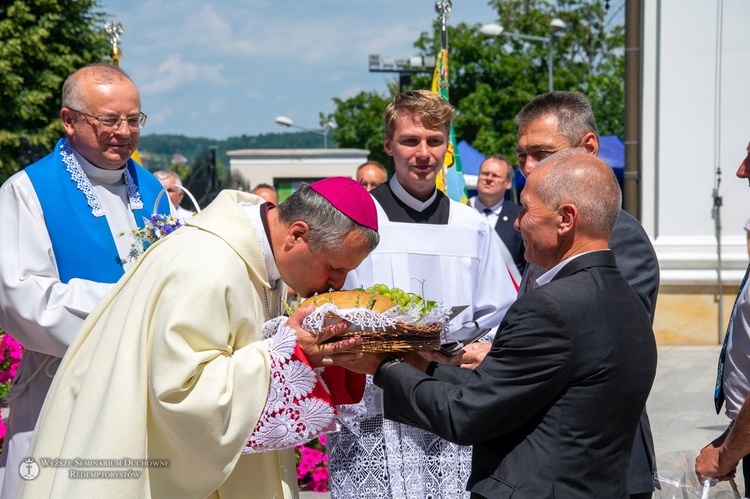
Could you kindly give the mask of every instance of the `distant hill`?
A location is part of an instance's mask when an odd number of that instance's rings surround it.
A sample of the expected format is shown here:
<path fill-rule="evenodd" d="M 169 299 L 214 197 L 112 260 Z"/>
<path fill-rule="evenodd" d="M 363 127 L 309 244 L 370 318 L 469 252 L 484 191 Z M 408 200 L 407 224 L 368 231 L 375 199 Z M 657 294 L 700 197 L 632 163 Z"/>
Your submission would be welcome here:
<path fill-rule="evenodd" d="M 307 132 L 292 132 L 288 133 L 274 133 L 251 136 L 244 135 L 223 140 L 218 140 L 199 137 L 194 138 L 181 135 L 159 134 L 145 135 L 140 138 L 139 151 L 148 167 L 152 171 L 169 168 L 173 154 L 180 154 L 186 157 L 189 166 L 212 147 L 217 148 L 217 162 L 221 168 L 229 166 L 228 150 L 245 149 L 277 149 L 300 148 L 323 148 L 322 139 L 319 135 Z"/>

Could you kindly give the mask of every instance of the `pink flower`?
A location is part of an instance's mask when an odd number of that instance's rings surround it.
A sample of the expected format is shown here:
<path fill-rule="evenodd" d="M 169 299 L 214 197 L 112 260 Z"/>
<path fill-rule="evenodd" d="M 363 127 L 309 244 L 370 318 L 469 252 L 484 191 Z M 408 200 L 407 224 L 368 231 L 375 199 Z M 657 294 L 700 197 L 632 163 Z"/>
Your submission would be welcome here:
<path fill-rule="evenodd" d="M 0 366 L 7 367 L 4 369 L 0 369 L 0 383 L 6 383 L 12 380 L 17 370 L 23 351 L 23 347 L 14 338 L 5 332 L 0 338 Z"/>
<path fill-rule="evenodd" d="M 315 464 L 321 461 L 323 457 L 323 452 L 317 449 L 313 449 L 307 448 L 301 455 L 303 460 L 308 460 Z"/>
<path fill-rule="evenodd" d="M 308 460 L 300 460 L 300 461 L 297 467 L 297 474 L 303 476 L 301 477 L 305 477 L 311 470 L 315 463 Z"/>
<path fill-rule="evenodd" d="M 305 444 L 294 447 L 298 456 L 297 479 L 301 489 L 306 490 L 312 490 L 318 492 L 326 492 L 328 489 L 329 472 L 327 467 L 328 463 L 328 457 L 325 452 L 325 446 L 326 440 L 324 435 Z"/>
<path fill-rule="evenodd" d="M 312 481 L 310 485 L 310 487 L 313 491 L 318 492 L 326 492 L 328 489 L 328 481 L 326 480 L 324 481 Z"/>
<path fill-rule="evenodd" d="M 313 481 L 323 481 L 327 482 L 329 477 L 328 467 L 323 466 L 319 466 L 314 468 L 311 473 L 311 477 Z"/>

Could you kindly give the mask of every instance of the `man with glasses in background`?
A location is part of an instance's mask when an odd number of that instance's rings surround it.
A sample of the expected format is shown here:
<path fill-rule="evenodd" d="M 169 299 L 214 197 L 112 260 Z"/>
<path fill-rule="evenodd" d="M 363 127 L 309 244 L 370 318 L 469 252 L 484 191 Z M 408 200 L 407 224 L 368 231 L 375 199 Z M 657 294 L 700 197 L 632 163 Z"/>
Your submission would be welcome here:
<path fill-rule="evenodd" d="M 507 158 L 501 155 L 492 155 L 485 157 L 480 166 L 477 184 L 477 195 L 470 198 L 470 205 L 485 216 L 490 226 L 498 235 L 510 253 L 519 272 L 522 275 L 526 266 L 524 255 L 525 248 L 520 232 L 514 229 L 515 221 L 521 209 L 520 205 L 505 199 L 506 191 L 512 189 L 513 173 L 513 168 Z"/>
<path fill-rule="evenodd" d="M 158 180 L 130 158 L 138 146 L 140 131 L 146 121 L 137 87 L 122 70 L 107 64 L 92 64 L 69 75 L 63 86 L 61 117 L 66 136 L 59 141 L 51 154 L 11 177 L 0 188 L 0 240 L 4 243 L 0 257 L 0 327 L 22 343 L 25 350 L 10 392 L 6 398 L 10 405 L 8 427 L 0 459 L 0 497 L 15 497 L 20 478 L 19 470 L 26 457 L 31 435 L 53 377 L 61 360 L 86 317 L 133 262 L 128 257 L 133 239 L 121 235 L 143 225 L 143 219 L 152 214 L 156 197 L 163 187 Z M 157 212 L 170 214 L 169 198 L 162 195 Z"/>

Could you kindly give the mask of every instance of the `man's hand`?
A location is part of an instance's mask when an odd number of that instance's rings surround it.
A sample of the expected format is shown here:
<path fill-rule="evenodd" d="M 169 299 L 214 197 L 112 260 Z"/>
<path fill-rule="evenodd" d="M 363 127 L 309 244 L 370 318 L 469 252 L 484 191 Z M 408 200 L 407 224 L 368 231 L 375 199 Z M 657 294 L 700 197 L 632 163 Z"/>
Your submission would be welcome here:
<path fill-rule="evenodd" d="M 418 369 L 424 372 L 427 368 L 430 362 L 415 352 L 396 352 L 394 353 L 364 353 L 361 357 L 354 359 L 347 359 L 342 362 L 342 366 L 354 372 L 365 374 L 375 374 L 378 368 L 385 358 L 391 355 L 402 357 L 405 362 Z"/>
<path fill-rule="evenodd" d="M 296 331 L 298 344 L 306 356 L 312 367 L 317 367 L 335 365 L 342 365 L 355 360 L 364 354 L 358 353 L 345 353 L 350 349 L 361 345 L 362 339 L 358 336 L 334 342 L 326 343 L 330 338 L 347 330 L 348 324 L 344 322 L 326 327 L 318 334 L 310 333 L 301 327 L 302 320 L 315 310 L 315 306 L 299 307 L 288 320 L 285 325 L 292 328 Z M 323 358 L 327 358 L 324 364 Z"/>
<path fill-rule="evenodd" d="M 460 360 L 458 355 L 448 355 L 443 353 L 438 350 L 434 351 L 425 351 L 427 350 L 418 352 L 420 356 L 429 361 L 433 361 L 439 363 L 457 366 L 460 366 Z"/>
<path fill-rule="evenodd" d="M 473 369 L 479 365 L 488 353 L 492 345 L 491 343 L 481 342 L 475 342 L 467 345 L 461 350 L 460 350 L 456 356 L 458 359 L 460 367 L 464 368 Z"/>
<path fill-rule="evenodd" d="M 464 368 L 473 369 L 482 361 L 491 347 L 491 343 L 475 342 L 465 346 L 454 355 L 446 355 L 439 351 L 420 351 L 419 354 L 425 359 L 436 362 Z"/>
<path fill-rule="evenodd" d="M 728 429 L 719 437 L 702 449 L 699 455 L 696 459 L 695 469 L 696 473 L 701 481 L 707 478 L 714 478 L 720 481 L 727 480 L 735 476 L 737 466 L 740 461 L 725 463 L 721 458 L 722 445 L 729 431 Z"/>
<path fill-rule="evenodd" d="M 370 374 L 374 375 L 382 361 L 390 354 L 386 353 L 371 353 L 364 353 L 359 357 L 346 359 L 342 364 L 342 366 L 354 372 L 364 374 Z"/>

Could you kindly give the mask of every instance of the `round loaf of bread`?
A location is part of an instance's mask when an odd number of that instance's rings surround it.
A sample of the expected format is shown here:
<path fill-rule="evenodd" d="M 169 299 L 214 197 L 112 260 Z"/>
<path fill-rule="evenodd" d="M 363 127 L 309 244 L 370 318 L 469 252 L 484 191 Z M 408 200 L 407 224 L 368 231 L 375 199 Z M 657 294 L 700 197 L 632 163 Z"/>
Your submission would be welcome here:
<path fill-rule="evenodd" d="M 382 313 L 396 306 L 396 303 L 382 295 L 378 294 L 373 295 L 369 292 L 360 290 L 353 290 L 351 291 L 337 291 L 316 295 L 308 298 L 301 303 L 300 306 L 321 306 L 327 303 L 333 303 L 338 307 L 342 309 L 357 308 L 368 308 L 368 305 L 372 302 L 370 309 L 378 313 Z"/>

